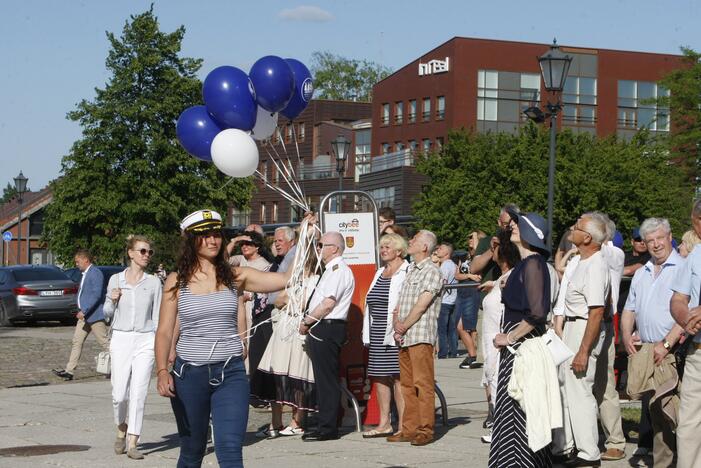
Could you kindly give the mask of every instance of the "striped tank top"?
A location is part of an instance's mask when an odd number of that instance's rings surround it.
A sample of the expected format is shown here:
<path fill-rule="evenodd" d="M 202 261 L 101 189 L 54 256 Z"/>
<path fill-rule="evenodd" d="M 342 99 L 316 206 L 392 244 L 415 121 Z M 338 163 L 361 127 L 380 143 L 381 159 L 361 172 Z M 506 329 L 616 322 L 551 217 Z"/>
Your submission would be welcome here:
<path fill-rule="evenodd" d="M 187 286 L 179 290 L 178 301 L 178 314 L 180 322 L 180 335 L 176 348 L 177 355 L 184 360 L 197 365 L 226 361 L 232 356 L 240 356 L 243 352 L 242 342 L 238 334 L 238 300 L 236 290 L 227 289 L 207 294 L 193 294 Z"/>

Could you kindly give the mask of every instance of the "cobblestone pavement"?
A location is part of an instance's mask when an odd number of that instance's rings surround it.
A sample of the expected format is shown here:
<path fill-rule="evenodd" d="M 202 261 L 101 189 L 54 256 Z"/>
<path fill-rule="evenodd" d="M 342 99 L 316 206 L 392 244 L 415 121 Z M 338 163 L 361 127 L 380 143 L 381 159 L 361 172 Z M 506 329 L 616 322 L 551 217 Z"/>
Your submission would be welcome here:
<path fill-rule="evenodd" d="M 0 327 L 0 388 L 47 385 L 65 382 L 50 371 L 55 368 L 64 368 L 68 360 L 71 348 L 71 342 L 75 326 L 62 325 L 52 322 L 40 322 L 32 325 L 19 324 L 13 327 Z M 95 358 L 100 350 L 99 346 L 92 333 L 85 342 L 79 365 L 75 372 L 75 381 L 88 381 L 106 378 L 95 372 Z"/>

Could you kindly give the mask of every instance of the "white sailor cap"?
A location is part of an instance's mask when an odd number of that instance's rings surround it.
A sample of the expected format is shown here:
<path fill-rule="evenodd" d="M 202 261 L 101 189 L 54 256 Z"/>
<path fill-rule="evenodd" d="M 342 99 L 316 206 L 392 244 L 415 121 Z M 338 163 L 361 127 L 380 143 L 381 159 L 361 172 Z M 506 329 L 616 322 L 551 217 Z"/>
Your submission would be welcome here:
<path fill-rule="evenodd" d="M 203 209 L 205 210 L 199 210 L 192 213 L 187 216 L 181 221 L 180 226 L 181 231 L 185 232 L 186 231 L 195 233 L 214 230 L 220 230 L 223 225 L 221 216 L 217 211 Z"/>

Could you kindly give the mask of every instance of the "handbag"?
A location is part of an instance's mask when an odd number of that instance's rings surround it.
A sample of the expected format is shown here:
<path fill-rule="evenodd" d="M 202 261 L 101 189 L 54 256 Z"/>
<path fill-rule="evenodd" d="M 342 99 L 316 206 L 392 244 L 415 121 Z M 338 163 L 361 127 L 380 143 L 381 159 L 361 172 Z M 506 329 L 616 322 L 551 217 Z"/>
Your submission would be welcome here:
<path fill-rule="evenodd" d="M 98 353 L 96 360 L 96 371 L 101 374 L 107 375 L 111 375 L 111 356 L 109 351 L 102 351 Z"/>
<path fill-rule="evenodd" d="M 555 330 L 551 328 L 544 334 L 541 337 L 552 356 L 552 357 L 556 367 L 574 356 L 574 354 L 570 348 L 565 344 L 555 332 Z"/>

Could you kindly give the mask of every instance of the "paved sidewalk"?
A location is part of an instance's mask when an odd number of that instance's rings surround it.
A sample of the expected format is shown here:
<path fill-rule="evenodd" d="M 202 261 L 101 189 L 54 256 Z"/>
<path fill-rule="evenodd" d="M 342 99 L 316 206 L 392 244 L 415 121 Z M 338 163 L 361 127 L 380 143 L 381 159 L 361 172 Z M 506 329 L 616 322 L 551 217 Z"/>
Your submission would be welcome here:
<path fill-rule="evenodd" d="M 157 395 L 152 385 L 147 404 L 141 448 L 146 455 L 146 460 L 136 461 L 113 454 L 114 431 L 109 382 L 102 380 L 0 390 L 0 454 L 9 447 L 34 446 L 32 450 L 41 450 L 40 445 L 76 445 L 85 450 L 32 456 L 10 457 L 0 456 L 0 467 L 34 467 L 51 466 L 74 467 L 175 467 L 178 454 L 176 428 L 168 400 Z M 349 426 L 341 440 L 315 443 L 303 442 L 297 437 L 258 441 L 253 435 L 257 427 L 269 420 L 269 413 L 252 409 L 249 417 L 247 444 L 244 450 L 246 467 L 268 467 L 276 465 L 287 467 L 357 467 L 424 466 L 447 467 L 487 466 L 488 446 L 478 440 L 483 433 L 482 423 L 486 414 L 485 394 L 480 385 L 481 370 L 459 370 L 459 359 L 436 360 L 437 378 L 449 404 L 450 427 L 444 428 L 437 417 L 437 442 L 424 447 L 413 447 L 408 444 L 390 444 L 381 439 L 365 440 Z M 604 467 L 616 468 L 631 466 L 628 460 L 604 463 Z M 203 466 L 218 466 L 214 452 L 206 456 Z M 635 447 L 629 444 L 627 452 L 632 453 Z"/>

